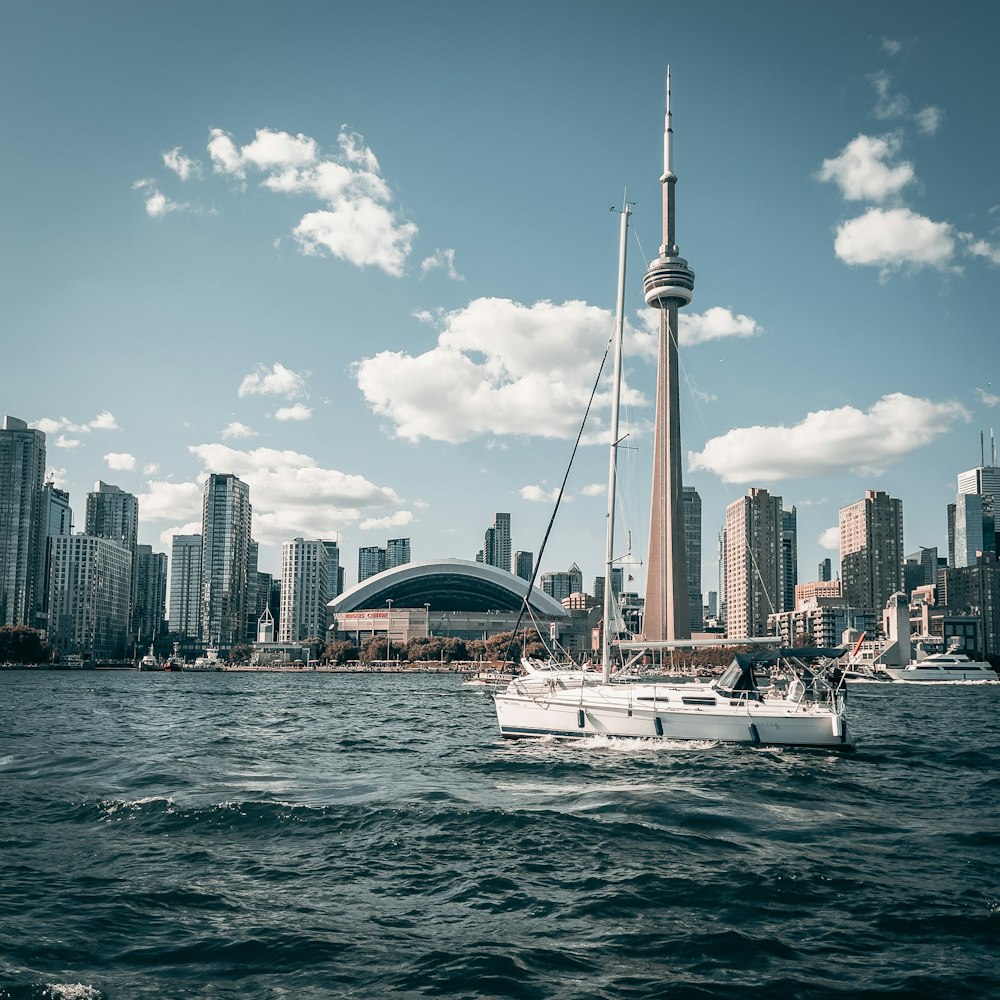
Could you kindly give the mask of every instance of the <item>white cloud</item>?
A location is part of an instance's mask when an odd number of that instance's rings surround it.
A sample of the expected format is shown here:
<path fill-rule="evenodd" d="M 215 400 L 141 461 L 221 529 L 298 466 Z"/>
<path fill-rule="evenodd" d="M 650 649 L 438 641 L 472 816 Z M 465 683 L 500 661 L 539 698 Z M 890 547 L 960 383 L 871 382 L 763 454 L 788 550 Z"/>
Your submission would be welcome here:
<path fill-rule="evenodd" d="M 848 143 L 837 157 L 825 160 L 818 177 L 822 181 L 834 181 L 840 187 L 843 197 L 848 200 L 867 200 L 881 202 L 914 180 L 915 174 L 912 164 L 906 161 L 890 167 L 887 162 L 898 153 L 900 145 L 899 136 L 876 137 L 860 134 Z"/>
<path fill-rule="evenodd" d="M 56 446 L 63 449 L 72 449 L 78 447 L 80 443 L 79 439 L 71 438 L 65 435 L 59 435 L 56 439 Z"/>
<path fill-rule="evenodd" d="M 449 278 L 459 281 L 465 281 L 464 276 L 457 272 L 454 261 L 455 253 L 454 249 L 437 250 L 433 255 L 424 259 L 421 263 L 421 273 L 425 275 L 436 268 L 444 268 Z"/>
<path fill-rule="evenodd" d="M 321 254 L 326 251 L 359 267 L 374 265 L 395 276 L 402 274 L 417 227 L 410 223 L 400 223 L 389 209 L 369 198 L 361 198 L 354 201 L 341 201 L 331 210 L 318 211 L 306 214 L 292 232 L 302 251 L 306 255 Z"/>
<path fill-rule="evenodd" d="M 124 471 L 135 470 L 137 462 L 135 456 L 128 453 L 118 453 L 112 452 L 104 455 L 103 457 L 110 469 Z"/>
<path fill-rule="evenodd" d="M 873 208 L 863 215 L 843 223 L 837 229 L 834 248 L 838 258 L 850 265 L 866 265 L 879 267 L 885 272 L 907 266 L 929 266 L 944 270 L 950 267 L 955 248 L 951 224 L 944 222 L 935 222 L 904 208 L 886 210 Z"/>
<path fill-rule="evenodd" d="M 305 385 L 305 376 L 297 373 L 276 361 L 269 372 L 266 365 L 260 364 L 256 366 L 257 370 L 245 376 L 241 382 L 238 391 L 240 397 L 251 395 L 280 395 L 289 398 L 294 398 L 303 394 Z"/>
<path fill-rule="evenodd" d="M 555 487 L 549 490 L 545 490 L 542 486 L 530 484 L 520 488 L 519 493 L 522 499 L 531 502 L 538 502 L 550 504 L 555 503 L 559 494 L 559 488 Z M 569 501 L 572 497 L 566 497 L 565 500 Z"/>
<path fill-rule="evenodd" d="M 899 54 L 903 47 L 901 41 L 885 37 L 881 39 L 880 46 L 883 52 L 890 56 L 894 56 Z"/>
<path fill-rule="evenodd" d="M 160 219 L 173 212 L 185 209 L 186 205 L 171 200 L 156 188 L 148 189 L 144 202 L 146 212 L 151 218 Z"/>
<path fill-rule="evenodd" d="M 221 435 L 224 440 L 246 438 L 257 436 L 257 432 L 248 426 L 236 421 L 228 424 L 223 430 Z"/>
<path fill-rule="evenodd" d="M 146 492 L 138 496 L 140 514 L 143 521 L 162 521 L 193 520 L 201 515 L 203 490 L 196 482 L 177 482 L 151 480 L 146 483 Z"/>
<path fill-rule="evenodd" d="M 913 117 L 918 129 L 923 136 L 933 136 L 939 129 L 944 120 L 945 115 L 943 110 L 935 106 L 928 106 L 915 113 Z"/>
<path fill-rule="evenodd" d="M 244 181 L 250 168 L 263 172 L 262 187 L 277 193 L 309 195 L 325 203 L 326 209 L 306 213 L 292 231 L 303 255 L 332 254 L 359 267 L 376 266 L 393 276 L 402 275 L 417 228 L 391 208 L 392 192 L 381 175 L 378 160 L 359 134 L 342 131 L 338 137 L 339 154 L 323 154 L 314 138 L 268 129 L 257 130 L 254 140 L 240 148 L 224 130 L 212 129 L 208 149 L 215 172 Z"/>
<path fill-rule="evenodd" d="M 76 423 L 63 416 L 55 419 L 44 417 L 34 421 L 33 426 L 47 434 L 54 434 L 61 431 L 68 431 L 74 433 L 88 433 L 92 430 L 121 430 L 113 415 L 108 411 L 103 411 L 90 421 L 82 423 Z"/>
<path fill-rule="evenodd" d="M 993 246 L 984 240 L 978 240 L 970 237 L 969 234 L 960 234 L 969 241 L 966 247 L 966 252 L 973 256 L 985 258 L 991 263 L 995 265 L 1000 265 L 1000 247 Z"/>
<path fill-rule="evenodd" d="M 968 411 L 956 402 L 937 403 L 896 392 L 882 397 L 867 413 L 850 406 L 810 413 L 798 425 L 737 428 L 708 441 L 701 453 L 689 452 L 689 469 L 714 472 L 725 482 L 741 483 L 778 481 L 791 478 L 845 473 L 876 474 L 903 456 L 929 443 L 949 430 L 956 421 L 969 419 Z"/>
<path fill-rule="evenodd" d="M 279 408 L 274 415 L 275 419 L 282 421 L 301 421 L 308 420 L 312 414 L 312 409 L 300 403 L 286 407 Z"/>
<path fill-rule="evenodd" d="M 397 437 L 413 441 L 425 438 L 456 443 L 484 436 L 519 434 L 558 439 L 575 436 L 613 325 L 609 311 L 578 301 L 555 304 L 546 300 L 527 307 L 508 299 L 480 298 L 439 318 L 440 330 L 436 347 L 420 355 L 386 351 L 357 363 L 354 370 L 359 388 L 376 413 L 392 421 Z M 600 425 L 610 405 L 610 394 L 602 390 L 592 412 L 596 434 L 607 433 Z M 632 406 L 647 405 L 640 393 L 626 389 L 622 396 Z"/>
<path fill-rule="evenodd" d="M 293 451 L 264 448 L 242 451 L 216 443 L 190 446 L 188 450 L 202 462 L 206 472 L 223 471 L 234 473 L 250 485 L 253 508 L 254 537 L 267 544 L 274 544 L 293 537 L 326 537 L 366 518 L 378 518 L 400 513 L 401 500 L 393 489 L 376 485 L 363 477 L 320 467 L 311 456 Z"/>
<path fill-rule="evenodd" d="M 163 155 L 163 162 L 166 166 L 177 174 L 181 181 L 185 181 L 193 175 L 200 174 L 201 164 L 181 153 L 181 148 L 178 146 Z"/>
<path fill-rule="evenodd" d="M 413 513 L 407 510 L 402 510 L 388 516 L 377 518 L 369 518 L 362 521 L 358 526 L 360 530 L 382 530 L 405 526 L 409 524 L 413 521 Z"/>
<path fill-rule="evenodd" d="M 600 483 L 592 483 L 584 486 L 580 491 L 582 495 L 589 497 L 593 497 L 606 495 L 607 491 L 607 485 Z"/>
<path fill-rule="evenodd" d="M 157 473 L 159 469 L 158 463 L 149 463 L 143 467 L 142 471 L 143 475 L 151 476 Z"/>
<path fill-rule="evenodd" d="M 839 551 L 840 543 L 840 531 L 839 526 L 833 526 L 822 531 L 817 540 L 817 542 L 821 548 L 832 551 Z"/>
<path fill-rule="evenodd" d="M 742 314 L 734 315 L 730 307 L 711 307 L 703 313 L 679 313 L 679 334 L 678 345 L 689 346 L 727 337 L 748 337 L 762 333 L 761 327 L 749 316 Z"/>
<path fill-rule="evenodd" d="M 986 389 L 976 387 L 974 391 L 978 398 L 980 403 L 988 407 L 994 407 L 1000 404 L 1000 396 Z"/>
<path fill-rule="evenodd" d="M 891 77 L 885 70 L 871 75 L 869 79 L 875 91 L 877 100 L 873 110 L 873 115 L 881 120 L 899 117 L 906 114 L 909 107 L 909 101 L 904 95 L 891 93 Z"/>

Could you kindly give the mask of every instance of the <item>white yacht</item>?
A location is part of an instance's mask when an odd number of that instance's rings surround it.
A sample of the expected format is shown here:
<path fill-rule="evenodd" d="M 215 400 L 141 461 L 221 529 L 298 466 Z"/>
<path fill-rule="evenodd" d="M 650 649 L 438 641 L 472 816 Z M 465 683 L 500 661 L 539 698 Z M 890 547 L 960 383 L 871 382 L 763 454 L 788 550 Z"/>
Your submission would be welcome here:
<path fill-rule="evenodd" d="M 956 647 L 952 647 L 946 652 L 932 653 L 901 668 L 885 668 L 886 672 L 896 681 L 921 681 L 944 682 L 975 681 L 998 682 L 998 674 L 988 663 L 970 660 L 964 653 L 958 652 Z"/>

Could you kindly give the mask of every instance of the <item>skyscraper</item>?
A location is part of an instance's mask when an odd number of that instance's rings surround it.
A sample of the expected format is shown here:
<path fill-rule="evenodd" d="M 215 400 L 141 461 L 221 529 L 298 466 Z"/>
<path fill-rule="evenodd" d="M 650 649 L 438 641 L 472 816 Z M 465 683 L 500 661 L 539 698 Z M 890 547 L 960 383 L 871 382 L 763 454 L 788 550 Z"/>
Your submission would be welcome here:
<path fill-rule="evenodd" d="M 190 639 L 200 639 L 202 547 L 202 535 L 173 535 L 172 540 L 170 572 L 169 630 Z"/>
<path fill-rule="evenodd" d="M 167 557 L 165 553 L 154 552 L 151 546 L 139 544 L 137 548 L 134 562 L 136 577 L 133 588 L 134 598 L 131 626 L 132 634 L 144 644 L 152 642 L 160 632 L 165 614 L 167 570 Z"/>
<path fill-rule="evenodd" d="M 382 572 L 386 569 L 386 549 L 376 546 L 365 546 L 358 549 L 358 583 L 362 582 L 370 577 Z"/>
<path fill-rule="evenodd" d="M 998 538 L 1000 531 L 1000 467 L 996 466 L 994 454 L 994 465 L 985 465 L 960 473 L 957 478 L 957 495 L 954 519 L 953 566 L 958 567 L 976 565 L 977 552 L 988 553 L 998 551 Z"/>
<path fill-rule="evenodd" d="M 327 554 L 328 580 L 327 589 L 329 601 L 342 594 L 342 567 L 340 563 L 340 554 L 338 541 L 333 540 L 323 540 L 323 544 Z M 407 562 L 409 561 L 408 552 L 408 539 L 407 542 Z"/>
<path fill-rule="evenodd" d="M 818 573 L 817 580 L 822 582 L 825 581 L 830 581 L 832 578 L 832 566 L 831 559 L 828 557 L 822 560 L 818 565 Z"/>
<path fill-rule="evenodd" d="M 135 495 L 122 490 L 118 486 L 98 481 L 93 491 L 86 495 L 85 534 L 106 538 L 117 542 L 128 550 L 132 558 L 131 577 L 133 589 L 137 581 L 136 553 L 138 524 L 138 501 Z M 135 597 L 134 591 L 130 598 L 129 619 L 130 625 Z"/>
<path fill-rule="evenodd" d="M 35 578 L 39 582 L 37 590 L 39 598 L 36 602 L 36 628 L 48 628 L 49 585 L 51 573 L 51 538 L 73 534 L 73 517 L 69 502 L 69 493 L 58 488 L 52 482 L 46 482 L 43 487 L 41 502 L 41 528 L 38 534 L 38 553 Z"/>
<path fill-rule="evenodd" d="M 127 654 L 127 636 L 131 601 L 133 553 L 117 540 L 85 534 L 77 534 L 52 538 L 52 562 L 49 603 L 49 640 L 61 654 L 84 654 L 99 659 L 119 659 Z"/>
<path fill-rule="evenodd" d="M 541 575 L 541 584 L 543 592 L 560 602 L 574 593 L 581 593 L 583 589 L 583 579 L 582 572 L 575 562 L 568 571 L 560 572 L 546 572 Z"/>
<path fill-rule="evenodd" d="M 510 513 L 498 513 L 494 514 L 494 521 L 492 526 L 486 529 L 484 538 L 483 563 L 498 567 L 510 572 L 512 547 L 511 542 L 511 528 Z"/>
<path fill-rule="evenodd" d="M 28 427 L 26 421 L 7 415 L 0 428 L 0 625 L 26 625 L 34 627 L 45 601 L 42 591 L 43 581 L 38 579 L 40 537 L 42 530 L 42 497 L 46 457 L 45 436 L 42 431 Z"/>
<path fill-rule="evenodd" d="M 685 549 L 686 569 L 688 590 L 689 623 L 691 631 L 700 631 L 704 628 L 703 601 L 701 587 L 701 546 L 702 524 L 702 503 L 700 495 L 694 486 L 683 486 L 681 500 Z"/>
<path fill-rule="evenodd" d="M 658 258 L 651 263 L 644 279 L 645 303 L 660 310 L 649 546 L 643 631 L 646 640 L 670 640 L 690 637 L 690 621 L 681 499 L 682 489 L 677 337 L 678 333 L 678 309 L 688 304 L 693 297 L 694 273 L 679 253 L 675 238 L 675 188 L 677 179 L 672 167 L 672 136 L 670 98 L 670 73 L 668 67 L 664 140 L 664 169 L 661 178 L 663 214 L 663 241 Z"/>
<path fill-rule="evenodd" d="M 531 580 L 534 569 L 532 552 L 519 550 L 514 553 L 514 574 L 527 581 Z"/>
<path fill-rule="evenodd" d="M 782 511 L 782 561 L 783 581 L 781 611 L 795 611 L 795 588 L 798 582 L 797 561 L 797 513 L 794 504 L 790 509 Z"/>
<path fill-rule="evenodd" d="M 203 510 L 201 591 L 201 639 L 206 645 L 228 649 L 245 638 L 247 595 L 252 513 L 248 485 L 232 474 L 213 474 L 209 476 L 204 495 Z"/>
<path fill-rule="evenodd" d="M 726 512 L 726 637 L 739 639 L 767 634 L 768 615 L 778 612 L 782 596 L 782 498 L 770 495 L 766 489 L 751 488 L 746 495 L 728 506 Z"/>
<path fill-rule="evenodd" d="M 901 501 L 876 490 L 867 490 L 865 498 L 840 510 L 840 550 L 843 597 L 850 607 L 878 610 L 885 606 L 890 596 L 903 589 L 903 522 Z"/>
<path fill-rule="evenodd" d="M 295 643 L 315 636 L 326 638 L 329 576 L 327 550 L 323 541 L 298 538 L 282 544 L 282 574 L 280 627 L 277 641 L 284 643 Z"/>
<path fill-rule="evenodd" d="M 388 539 L 386 547 L 386 569 L 410 563 L 410 538 L 400 538 L 398 539 Z"/>

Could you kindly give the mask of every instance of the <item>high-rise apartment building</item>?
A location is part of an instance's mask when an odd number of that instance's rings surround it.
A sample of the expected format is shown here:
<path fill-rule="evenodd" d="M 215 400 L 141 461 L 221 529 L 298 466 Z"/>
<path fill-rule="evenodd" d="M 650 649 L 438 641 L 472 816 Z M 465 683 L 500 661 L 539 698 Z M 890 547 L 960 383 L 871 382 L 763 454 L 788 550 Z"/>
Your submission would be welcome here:
<path fill-rule="evenodd" d="M 49 641 L 62 655 L 79 654 L 98 659 L 121 659 L 127 655 L 127 637 L 132 590 L 133 552 L 116 540 L 84 534 L 53 537 L 49 603 Z"/>
<path fill-rule="evenodd" d="M 386 568 L 388 569 L 407 564 L 411 561 L 410 544 L 410 538 L 400 538 L 398 539 L 388 539 L 386 547 Z"/>
<path fill-rule="evenodd" d="M 726 637 L 738 639 L 767 634 L 768 615 L 778 612 L 783 596 L 782 545 L 782 498 L 770 495 L 766 489 L 751 488 L 746 495 L 727 506 L 725 535 L 726 543 Z"/>
<path fill-rule="evenodd" d="M 683 486 L 681 499 L 688 593 L 688 603 L 691 631 L 700 631 L 704 628 L 703 603 L 701 588 L 702 501 L 700 495 L 694 486 Z"/>
<path fill-rule="evenodd" d="M 187 535 L 173 535 L 172 540 L 170 568 L 169 630 L 190 639 L 199 639 L 201 634 L 201 596 L 202 538 L 200 534 Z"/>
<path fill-rule="evenodd" d="M 39 582 L 38 590 L 40 598 L 36 603 L 36 627 L 48 629 L 48 614 L 49 586 L 51 571 L 51 538 L 69 535 L 73 533 L 73 517 L 69 502 L 69 493 L 58 488 L 52 482 L 46 482 L 43 487 L 41 503 L 41 529 L 38 534 L 39 547 L 36 568 L 36 578 Z"/>
<path fill-rule="evenodd" d="M 494 521 L 491 527 L 487 528 L 484 537 L 483 557 L 482 561 L 486 564 L 498 567 L 510 572 L 512 550 L 510 513 L 499 513 L 494 514 Z"/>
<path fill-rule="evenodd" d="M 85 534 L 111 539 L 124 546 L 132 555 L 132 584 L 134 588 L 138 578 L 137 568 L 135 563 L 138 527 L 138 501 L 135 495 L 122 490 L 118 486 L 98 481 L 93 491 L 86 496 Z M 130 625 L 133 612 L 130 603 L 129 618 Z M 131 602 L 136 599 L 133 592 Z"/>
<path fill-rule="evenodd" d="M 795 609 L 795 587 L 798 582 L 797 555 L 797 513 L 794 504 L 790 509 L 782 511 L 782 562 L 783 582 L 781 611 L 790 611 Z"/>
<path fill-rule="evenodd" d="M 557 600 L 561 601 L 573 594 L 583 592 L 583 573 L 575 562 L 566 572 L 546 572 L 541 575 L 541 584 L 543 592 Z"/>
<path fill-rule="evenodd" d="M 45 603 L 43 592 L 44 581 L 38 578 L 39 553 L 43 528 L 42 500 L 46 457 L 45 436 L 42 431 L 28 427 L 26 421 L 7 415 L 0 427 L 0 625 L 26 625 L 35 627 Z"/>
<path fill-rule="evenodd" d="M 386 569 L 386 562 L 387 554 L 386 549 L 378 546 L 365 546 L 358 549 L 358 583 L 362 582 L 370 577 L 382 572 Z"/>
<path fill-rule="evenodd" d="M 209 476 L 204 495 L 203 510 L 201 592 L 201 637 L 205 645 L 228 649 L 245 638 L 252 514 L 248 485 L 234 474 L 213 474 Z"/>
<path fill-rule="evenodd" d="M 282 575 L 280 625 L 278 641 L 284 643 L 299 642 L 311 637 L 326 638 L 327 622 L 327 603 L 331 598 L 328 592 L 329 575 L 327 550 L 322 540 L 307 540 L 297 538 L 282 544 Z"/>
<path fill-rule="evenodd" d="M 903 590 L 903 518 L 901 501 L 881 491 L 867 489 L 865 498 L 840 510 L 840 554 L 843 597 L 850 607 L 879 610 L 885 606 L 890 596 Z"/>
<path fill-rule="evenodd" d="M 534 571 L 533 552 L 519 550 L 514 553 L 514 572 L 516 576 L 527 581 L 531 580 Z"/>
<path fill-rule="evenodd" d="M 322 540 L 327 556 L 328 578 L 327 591 L 329 601 L 343 593 L 343 568 L 340 562 L 340 553 L 338 541 L 333 540 Z M 409 561 L 407 543 L 407 562 Z"/>
<path fill-rule="evenodd" d="M 141 544 L 136 547 L 135 562 L 134 604 L 132 610 L 131 630 L 137 641 L 144 644 L 152 642 L 161 632 L 165 616 L 167 572 L 167 557 L 165 553 L 154 552 L 151 546 Z"/>

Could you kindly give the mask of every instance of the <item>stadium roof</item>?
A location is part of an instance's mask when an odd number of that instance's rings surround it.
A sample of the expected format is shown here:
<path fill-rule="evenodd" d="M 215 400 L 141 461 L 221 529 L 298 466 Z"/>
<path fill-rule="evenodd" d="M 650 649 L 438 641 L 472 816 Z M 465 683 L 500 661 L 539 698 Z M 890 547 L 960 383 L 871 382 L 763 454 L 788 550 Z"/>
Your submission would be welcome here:
<path fill-rule="evenodd" d="M 347 591 L 328 604 L 334 613 L 386 607 L 389 601 L 398 608 L 422 608 L 429 603 L 431 611 L 476 612 L 498 611 L 518 612 L 528 591 L 528 582 L 510 572 L 483 563 L 453 559 L 404 564 L 372 576 Z M 559 602 L 536 587 L 531 592 L 530 606 L 537 614 L 547 617 L 565 617 L 568 613 Z"/>

